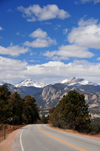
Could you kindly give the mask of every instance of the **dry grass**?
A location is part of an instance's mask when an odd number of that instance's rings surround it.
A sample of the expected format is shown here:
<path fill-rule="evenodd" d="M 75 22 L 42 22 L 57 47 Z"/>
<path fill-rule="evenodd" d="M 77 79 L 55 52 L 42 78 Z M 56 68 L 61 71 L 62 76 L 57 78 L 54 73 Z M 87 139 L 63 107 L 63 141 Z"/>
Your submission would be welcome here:
<path fill-rule="evenodd" d="M 17 126 L 13 125 L 1 124 L 0 125 L 0 142 L 5 139 L 8 134 L 17 129 L 23 127 L 23 125 L 19 125 Z M 5 129 L 6 127 L 6 131 Z"/>
<path fill-rule="evenodd" d="M 84 136 L 93 138 L 97 138 L 99 139 L 96 139 L 100 141 L 100 134 L 93 135 L 77 132 L 79 131 L 68 129 L 63 129 L 56 127 L 55 128 L 52 124 L 48 124 L 47 126 L 54 129 L 66 132 L 70 133 Z"/>

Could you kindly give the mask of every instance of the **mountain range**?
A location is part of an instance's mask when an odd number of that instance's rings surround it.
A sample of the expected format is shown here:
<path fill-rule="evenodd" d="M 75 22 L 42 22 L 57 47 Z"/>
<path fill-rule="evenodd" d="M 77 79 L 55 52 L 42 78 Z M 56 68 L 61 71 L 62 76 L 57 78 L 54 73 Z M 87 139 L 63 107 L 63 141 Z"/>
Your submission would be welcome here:
<path fill-rule="evenodd" d="M 100 85 L 92 82 L 87 81 L 87 80 L 74 77 L 75 78 L 70 79 L 66 79 L 58 83 L 52 84 L 47 85 L 39 82 L 33 81 L 29 79 L 23 81 L 15 85 L 10 84 L 8 83 L 0 82 L 0 84 L 1 86 L 5 84 L 6 84 L 11 92 L 12 93 L 17 91 L 21 96 L 22 98 L 26 96 L 26 95 L 30 95 L 34 97 L 36 100 L 37 105 L 38 105 L 43 109 L 47 109 L 51 107 L 56 106 L 62 97 L 67 94 L 70 90 L 75 90 L 80 93 L 85 95 L 85 99 L 86 101 L 89 105 L 89 109 L 92 114 L 92 117 L 100 117 Z"/>

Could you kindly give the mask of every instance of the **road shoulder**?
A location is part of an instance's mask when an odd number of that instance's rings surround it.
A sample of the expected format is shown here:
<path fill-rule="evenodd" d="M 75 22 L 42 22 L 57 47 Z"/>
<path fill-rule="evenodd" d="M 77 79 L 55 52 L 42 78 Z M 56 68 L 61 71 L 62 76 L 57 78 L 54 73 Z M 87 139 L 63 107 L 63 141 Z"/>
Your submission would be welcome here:
<path fill-rule="evenodd" d="M 12 145 L 15 137 L 17 137 L 17 133 L 22 129 L 18 129 L 16 130 L 15 130 L 9 134 L 7 135 L 6 139 L 1 142 L 0 143 L 0 151 L 11 151 L 12 149 Z M 12 151 L 16 151 L 16 147 L 15 149 Z"/>
<path fill-rule="evenodd" d="M 73 130 L 70 130 L 66 129 L 68 130 L 64 129 L 66 130 L 58 128 L 51 125 L 52 124 L 47 124 L 46 126 L 50 128 L 55 129 L 59 131 L 62 131 L 67 133 L 71 133 L 71 134 L 80 136 L 91 139 L 95 140 L 100 141 L 100 134 L 98 135 L 93 135 L 81 133 L 78 132 Z"/>

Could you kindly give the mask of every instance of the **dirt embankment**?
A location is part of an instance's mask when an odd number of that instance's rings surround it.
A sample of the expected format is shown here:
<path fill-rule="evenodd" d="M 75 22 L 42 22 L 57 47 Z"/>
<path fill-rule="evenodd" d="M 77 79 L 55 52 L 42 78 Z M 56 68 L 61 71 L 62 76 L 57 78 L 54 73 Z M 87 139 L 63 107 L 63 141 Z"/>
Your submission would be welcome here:
<path fill-rule="evenodd" d="M 21 125 L 17 126 L 11 125 L 5 125 L 4 124 L 0 127 L 2 127 L 2 129 L 0 129 L 0 151 L 12 151 L 16 151 L 15 147 L 14 150 L 12 150 L 12 146 L 14 139 L 17 135 L 17 134 L 21 129 L 23 127 L 27 125 Z M 4 130 L 5 126 L 6 126 L 6 137 L 5 135 L 6 139 L 4 139 Z"/>
<path fill-rule="evenodd" d="M 15 130 L 19 129 L 20 128 L 24 126 L 22 125 L 11 125 L 5 124 L 1 124 L 0 127 L 0 142 L 5 138 L 6 138 L 7 135 Z"/>
<path fill-rule="evenodd" d="M 12 149 L 12 145 L 13 141 L 17 134 L 20 129 L 18 129 L 14 131 L 7 135 L 6 139 L 1 142 L 0 143 L 0 151 L 11 151 Z"/>

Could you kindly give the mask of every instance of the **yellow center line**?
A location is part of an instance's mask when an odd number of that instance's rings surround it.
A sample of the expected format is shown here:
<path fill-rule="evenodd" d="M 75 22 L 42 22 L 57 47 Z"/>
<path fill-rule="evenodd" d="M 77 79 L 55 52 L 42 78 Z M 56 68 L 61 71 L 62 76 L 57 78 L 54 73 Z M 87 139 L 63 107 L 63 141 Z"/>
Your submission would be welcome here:
<path fill-rule="evenodd" d="M 63 143 L 72 147 L 81 151 L 86 151 L 86 150 L 74 145 L 60 139 L 52 135 L 50 135 L 50 134 L 46 132 L 41 129 L 40 128 L 38 124 L 37 127 L 37 128 L 44 133 L 49 136 Z"/>

